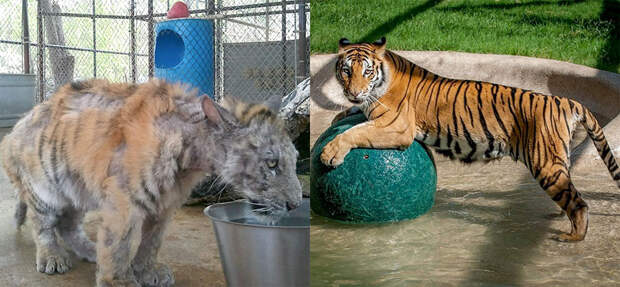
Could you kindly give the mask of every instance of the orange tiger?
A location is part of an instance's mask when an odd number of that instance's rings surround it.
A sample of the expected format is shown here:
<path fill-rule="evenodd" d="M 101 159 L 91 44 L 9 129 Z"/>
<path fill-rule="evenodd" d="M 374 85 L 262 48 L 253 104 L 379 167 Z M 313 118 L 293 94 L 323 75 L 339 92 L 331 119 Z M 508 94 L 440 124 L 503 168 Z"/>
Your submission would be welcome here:
<path fill-rule="evenodd" d="M 352 148 L 384 148 L 407 147 L 415 140 L 425 143 L 440 154 L 468 163 L 479 160 L 486 161 L 497 159 L 507 155 L 524 163 L 545 191 L 567 214 L 572 224 L 571 232 L 555 237 L 561 241 L 578 241 L 584 239 L 588 228 L 588 206 L 571 181 L 569 171 L 570 141 L 577 122 L 584 126 L 615 181 L 620 187 L 620 170 L 601 129 L 591 112 L 579 102 L 555 96 L 550 96 L 518 88 L 477 81 L 449 79 L 433 74 L 385 48 L 386 42 L 384 37 L 377 42 L 352 44 L 346 39 L 340 39 L 336 72 L 336 76 L 344 91 L 346 98 L 365 113 L 368 121 L 358 125 L 339 135 L 326 145 L 322 151 L 321 160 L 326 165 L 339 166 Z"/>

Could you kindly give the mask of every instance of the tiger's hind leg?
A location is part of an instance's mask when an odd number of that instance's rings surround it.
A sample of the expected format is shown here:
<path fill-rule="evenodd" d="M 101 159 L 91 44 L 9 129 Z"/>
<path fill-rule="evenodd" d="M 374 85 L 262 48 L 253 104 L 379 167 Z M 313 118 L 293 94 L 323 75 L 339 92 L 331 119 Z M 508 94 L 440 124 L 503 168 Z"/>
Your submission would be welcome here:
<path fill-rule="evenodd" d="M 30 193 L 27 203 L 28 207 L 34 214 L 32 218 L 33 228 L 33 236 L 36 247 L 36 265 L 37 271 L 48 274 L 65 273 L 71 269 L 72 264 L 68 254 L 63 247 L 58 244 L 56 230 L 59 220 L 59 211 L 50 206 L 44 202 L 34 193 Z"/>
<path fill-rule="evenodd" d="M 62 237 L 65 244 L 80 258 L 89 262 L 94 263 L 96 259 L 96 252 L 95 245 L 86 235 L 82 228 L 82 222 L 85 212 L 76 210 L 73 208 L 66 208 L 59 220 L 58 227 L 58 234 Z"/>
<path fill-rule="evenodd" d="M 540 169 L 537 179 L 544 190 L 552 199 L 566 214 L 569 218 L 571 223 L 571 232 L 558 235 L 554 238 L 560 241 L 579 241 L 584 239 L 586 235 L 588 227 L 588 206 L 574 186 L 571 181 L 569 172 L 565 164 L 560 164 L 556 163 L 547 165 Z"/>

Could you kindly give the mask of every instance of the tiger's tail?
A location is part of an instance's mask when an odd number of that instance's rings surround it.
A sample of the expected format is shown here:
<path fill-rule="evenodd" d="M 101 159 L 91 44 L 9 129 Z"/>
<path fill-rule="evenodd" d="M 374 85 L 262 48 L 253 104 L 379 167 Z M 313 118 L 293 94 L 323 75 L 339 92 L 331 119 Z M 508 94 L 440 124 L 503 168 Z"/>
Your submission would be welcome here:
<path fill-rule="evenodd" d="M 592 140 L 600 156 L 607 167 L 613 179 L 620 189 L 620 168 L 604 135 L 603 130 L 594 116 L 585 106 L 575 101 L 570 100 L 573 113 L 578 116 L 578 119 L 587 131 L 588 135 Z"/>
<path fill-rule="evenodd" d="M 15 224 L 17 228 L 21 227 L 24 223 L 26 218 L 27 210 L 27 204 L 22 201 L 20 199 L 16 205 L 14 216 Z"/>
<path fill-rule="evenodd" d="M 8 160 L 9 157 L 4 148 L 5 146 L 6 136 L 0 143 L 0 158 L 4 159 L 0 163 L 0 167 L 3 168 L 5 173 L 14 187 L 16 192 L 17 202 L 15 209 L 14 216 L 14 223 L 17 228 L 21 227 L 24 223 L 26 219 L 27 209 L 27 205 L 24 198 L 25 196 L 25 190 L 22 184 L 20 179 L 14 169 L 9 167 L 13 166 Z"/>

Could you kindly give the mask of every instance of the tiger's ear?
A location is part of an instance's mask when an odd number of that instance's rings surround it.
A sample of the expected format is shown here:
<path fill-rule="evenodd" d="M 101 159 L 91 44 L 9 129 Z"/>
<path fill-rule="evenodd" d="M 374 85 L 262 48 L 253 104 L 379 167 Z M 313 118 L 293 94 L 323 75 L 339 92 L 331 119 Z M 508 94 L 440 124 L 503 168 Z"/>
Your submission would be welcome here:
<path fill-rule="evenodd" d="M 206 119 L 216 124 L 216 125 L 220 125 L 222 121 L 222 118 L 219 111 L 218 110 L 214 101 L 207 95 L 203 95 L 202 98 L 202 109 L 205 115 Z"/>
<path fill-rule="evenodd" d="M 381 38 L 374 42 L 373 45 L 376 49 L 376 53 L 379 54 L 383 55 L 383 54 L 385 51 L 386 42 L 386 38 L 385 37 L 381 37 Z"/>
<path fill-rule="evenodd" d="M 346 38 L 341 38 L 339 41 L 339 46 L 338 53 L 343 53 L 346 47 L 352 43 Z"/>

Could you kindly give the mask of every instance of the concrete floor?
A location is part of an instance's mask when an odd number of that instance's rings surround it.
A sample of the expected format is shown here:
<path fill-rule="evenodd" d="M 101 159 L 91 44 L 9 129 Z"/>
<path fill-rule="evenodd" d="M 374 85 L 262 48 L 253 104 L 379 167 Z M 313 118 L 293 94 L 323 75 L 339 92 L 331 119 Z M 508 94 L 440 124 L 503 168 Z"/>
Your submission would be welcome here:
<path fill-rule="evenodd" d="M 159 257 L 159 261 L 169 265 L 173 270 L 176 280 L 176 286 L 225 286 L 225 279 L 220 262 L 217 244 L 211 221 L 202 214 L 203 207 L 184 207 L 178 210 L 167 231 Z M 32 238 L 31 225 L 29 219 L 21 229 L 16 229 L 13 223 L 13 215 L 15 203 L 14 192 L 4 173 L 0 171 L 0 286 L 94 286 L 96 265 L 80 261 L 74 257 L 72 270 L 62 275 L 47 275 L 37 272 L 35 268 L 35 246 Z M 97 222 L 93 216 L 87 216 L 85 224 L 87 233 L 94 240 Z M 0 129 L 0 139 L 7 133 L 9 129 Z"/>

